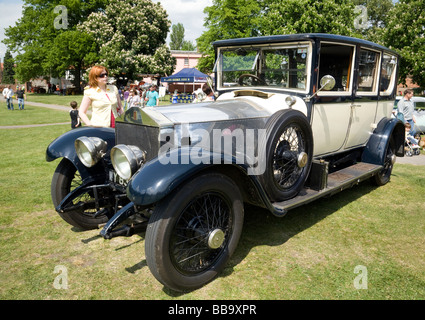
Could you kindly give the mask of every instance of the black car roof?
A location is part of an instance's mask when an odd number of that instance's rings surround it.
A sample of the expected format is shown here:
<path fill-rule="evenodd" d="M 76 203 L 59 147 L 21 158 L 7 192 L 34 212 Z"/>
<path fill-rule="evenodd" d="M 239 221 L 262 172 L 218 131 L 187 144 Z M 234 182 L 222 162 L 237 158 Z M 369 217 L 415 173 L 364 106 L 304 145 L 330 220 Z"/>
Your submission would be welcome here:
<path fill-rule="evenodd" d="M 284 42 L 309 40 L 312 41 L 321 40 L 344 43 L 357 44 L 378 50 L 382 50 L 390 52 L 398 56 L 398 54 L 392 50 L 388 48 L 370 41 L 347 36 L 336 35 L 332 34 L 320 33 L 307 33 L 303 34 L 277 35 L 270 36 L 266 36 L 221 40 L 212 43 L 215 48 L 219 47 L 232 46 L 238 46 L 254 44 L 266 44 Z"/>

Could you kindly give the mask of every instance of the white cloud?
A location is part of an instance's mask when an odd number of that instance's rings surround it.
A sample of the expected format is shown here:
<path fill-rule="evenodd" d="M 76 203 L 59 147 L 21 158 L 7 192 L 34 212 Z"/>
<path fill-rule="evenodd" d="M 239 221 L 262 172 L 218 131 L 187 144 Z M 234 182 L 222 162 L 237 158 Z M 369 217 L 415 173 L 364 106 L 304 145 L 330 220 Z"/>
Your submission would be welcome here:
<path fill-rule="evenodd" d="M 5 38 L 5 28 L 8 28 L 10 26 L 14 26 L 17 21 L 21 18 L 22 14 L 22 1 L 7 1 L 1 0 L 0 3 L 0 57 L 3 63 L 3 58 L 7 48 L 1 41 Z"/>
<path fill-rule="evenodd" d="M 204 24 L 205 15 L 203 12 L 205 8 L 212 5 L 212 0 L 153 0 L 155 3 L 160 2 L 163 7 L 167 12 L 172 24 L 182 23 L 185 29 L 185 39 L 193 42 L 205 31 Z"/>

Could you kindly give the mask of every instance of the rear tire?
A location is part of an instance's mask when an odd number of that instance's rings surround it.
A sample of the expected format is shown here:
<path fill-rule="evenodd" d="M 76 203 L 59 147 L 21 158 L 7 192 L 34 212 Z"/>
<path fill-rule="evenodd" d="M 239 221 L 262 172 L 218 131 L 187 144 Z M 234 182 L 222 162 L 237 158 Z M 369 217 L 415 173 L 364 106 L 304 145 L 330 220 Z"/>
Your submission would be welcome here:
<path fill-rule="evenodd" d="M 385 156 L 383 169 L 377 174 L 374 177 L 374 183 L 378 186 L 382 186 L 388 183 L 390 180 L 391 175 L 394 163 L 395 151 L 394 143 L 392 137 L 387 147 L 386 154 Z"/>

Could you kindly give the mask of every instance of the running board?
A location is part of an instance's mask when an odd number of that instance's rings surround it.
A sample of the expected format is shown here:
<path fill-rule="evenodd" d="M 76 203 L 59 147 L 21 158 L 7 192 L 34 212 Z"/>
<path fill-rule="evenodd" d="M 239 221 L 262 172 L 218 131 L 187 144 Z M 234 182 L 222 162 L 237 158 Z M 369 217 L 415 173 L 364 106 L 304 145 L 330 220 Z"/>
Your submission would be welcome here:
<path fill-rule="evenodd" d="M 382 166 L 361 162 L 338 171 L 328 174 L 326 186 L 321 190 L 316 190 L 309 188 L 302 189 L 297 196 L 291 199 L 280 202 L 276 202 L 272 203 L 275 215 L 282 216 L 289 210 L 313 201 L 322 197 L 332 195 L 349 188 L 373 176 L 382 170 Z"/>

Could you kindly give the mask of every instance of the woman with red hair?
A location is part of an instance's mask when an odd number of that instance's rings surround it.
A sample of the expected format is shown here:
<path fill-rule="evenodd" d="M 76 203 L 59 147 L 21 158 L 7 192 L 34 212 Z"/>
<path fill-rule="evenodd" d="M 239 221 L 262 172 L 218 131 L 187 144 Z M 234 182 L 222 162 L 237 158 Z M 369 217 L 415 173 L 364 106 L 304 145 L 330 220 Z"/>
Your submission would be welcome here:
<path fill-rule="evenodd" d="M 89 74 L 89 86 L 84 89 L 84 96 L 79 111 L 79 116 L 86 125 L 98 127 L 115 127 L 115 119 L 121 113 L 122 107 L 117 87 L 113 85 L 107 85 L 109 72 L 107 68 L 103 66 L 93 66 Z M 92 116 L 90 120 L 86 114 L 90 106 L 92 107 Z"/>

